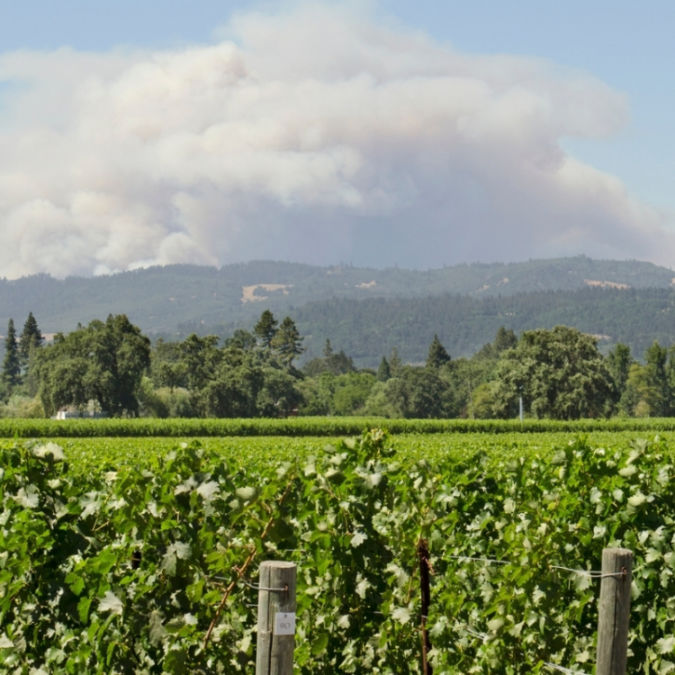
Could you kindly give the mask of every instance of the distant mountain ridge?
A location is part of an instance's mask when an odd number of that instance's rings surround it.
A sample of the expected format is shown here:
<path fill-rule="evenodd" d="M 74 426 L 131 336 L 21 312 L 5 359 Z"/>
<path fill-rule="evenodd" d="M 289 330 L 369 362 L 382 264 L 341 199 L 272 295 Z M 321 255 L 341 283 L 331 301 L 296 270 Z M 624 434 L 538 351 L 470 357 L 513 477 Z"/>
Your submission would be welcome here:
<path fill-rule="evenodd" d="M 324 334 L 349 353 L 348 344 L 339 344 L 338 335 L 344 334 L 350 344 L 358 347 L 358 361 L 370 364 L 377 356 L 361 348 L 370 341 L 354 319 L 368 306 L 372 314 L 380 316 L 379 306 L 387 306 L 392 319 L 398 316 L 399 326 L 409 325 L 410 315 L 425 326 L 406 337 L 381 318 L 404 343 L 396 345 L 407 358 L 418 358 L 429 342 L 412 348 L 413 334 L 442 334 L 443 311 L 469 312 L 464 316 L 455 315 L 455 321 L 464 327 L 464 338 L 446 346 L 462 353 L 481 347 L 485 332 L 478 327 L 499 321 L 508 325 L 508 313 L 499 306 L 525 294 L 531 298 L 532 322 L 544 309 L 551 319 L 561 302 L 569 324 L 574 323 L 575 294 L 616 292 L 619 303 L 630 300 L 627 290 L 660 289 L 669 298 L 674 287 L 674 271 L 647 262 L 594 260 L 580 256 L 518 263 L 472 263 L 424 271 L 394 268 L 372 269 L 348 266 L 321 267 L 287 262 L 256 261 L 217 268 L 188 265 L 154 267 L 92 278 L 70 277 L 60 281 L 43 274 L 15 280 L 0 280 L 0 332 L 12 316 L 19 331 L 29 311 L 34 313 L 44 333 L 73 330 L 78 324 L 104 318 L 111 313 L 124 313 L 148 335 L 178 339 L 191 332 L 228 334 L 238 327 L 250 328 L 263 310 L 268 308 L 278 316 L 291 315 L 306 334 L 309 356 L 319 352 Z M 421 316 L 410 299 L 444 298 L 435 308 L 436 315 Z M 510 323 L 525 325 L 522 314 L 529 302 L 520 302 L 518 320 Z M 553 293 L 541 307 L 534 299 L 537 293 Z M 488 307 L 495 307 L 494 318 L 487 322 Z M 594 303 L 609 296 L 598 295 Z M 390 341 L 379 340 L 380 348 Z"/>

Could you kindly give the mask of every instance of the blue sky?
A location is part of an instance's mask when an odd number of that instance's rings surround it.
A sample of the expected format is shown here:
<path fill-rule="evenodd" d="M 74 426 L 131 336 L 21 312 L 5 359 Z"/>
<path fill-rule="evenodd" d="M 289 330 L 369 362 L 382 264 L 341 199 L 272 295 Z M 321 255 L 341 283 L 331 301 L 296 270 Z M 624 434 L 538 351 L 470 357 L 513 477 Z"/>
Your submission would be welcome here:
<path fill-rule="evenodd" d="M 474 165 L 470 150 L 442 134 L 430 143 L 450 143 L 452 162 L 441 166 L 445 180 L 458 179 L 462 199 L 470 189 L 478 197 L 457 208 L 457 222 L 447 228 L 441 215 L 447 204 L 425 218 L 424 203 L 443 201 L 443 188 L 430 189 L 429 166 L 444 162 L 442 156 L 419 160 L 407 138 L 398 143 L 393 131 L 378 141 L 387 154 L 355 140 L 346 98 L 364 96 L 362 89 L 348 87 L 334 109 L 323 107 L 319 114 L 340 117 L 343 126 L 312 161 L 337 161 L 339 180 L 330 183 L 317 179 L 312 189 L 341 195 L 309 203 L 299 182 L 290 187 L 252 167 L 244 188 L 239 174 L 212 192 L 213 175 L 199 185 L 186 175 L 165 177 L 149 186 L 150 199 L 137 198 L 120 172 L 103 171 L 95 187 L 76 176 L 60 187 L 72 196 L 59 203 L 53 174 L 32 194 L 16 168 L 5 168 L 5 190 L 21 190 L 13 210 L 0 214 L 0 240 L 19 242 L 26 255 L 54 236 L 45 221 L 61 231 L 86 193 L 100 195 L 94 214 L 123 210 L 118 227 L 97 229 L 98 252 L 80 265 L 59 255 L 59 248 L 45 249 L 31 264 L 15 262 L 12 275 L 45 270 L 55 274 L 105 272 L 145 264 L 186 261 L 222 264 L 260 252 L 326 264 L 343 261 L 380 266 L 396 263 L 425 267 L 465 260 L 531 257 L 585 253 L 600 257 L 641 257 L 672 266 L 675 222 L 675 140 L 671 129 L 675 95 L 674 45 L 675 3 L 658 0 L 637 3 L 624 0 L 565 3 L 529 0 L 515 2 L 402 0 L 306 3 L 116 0 L 28 0 L 2 3 L 0 27 L 0 140 L 26 138 L 22 148 L 35 146 L 38 129 L 53 162 L 81 163 L 71 133 L 60 133 L 77 118 L 77 131 L 94 123 L 75 104 L 83 95 L 73 74 L 81 67 L 81 79 L 100 77 L 103 88 L 128 80 L 145 59 L 233 42 L 245 67 L 264 72 L 269 81 L 291 82 L 301 60 L 290 41 L 274 42 L 288 68 L 277 73 L 260 31 L 297 31 L 297 43 L 307 38 L 306 62 L 317 58 L 311 21 L 327 35 L 344 20 L 341 36 L 363 23 L 389 31 L 363 40 L 382 40 L 382 50 L 400 38 L 403 51 L 416 63 L 412 79 L 407 65 L 397 72 L 369 73 L 375 62 L 362 43 L 353 42 L 363 66 L 352 65 L 348 50 L 335 47 L 334 62 L 344 59 L 345 78 L 357 78 L 360 71 L 396 85 L 404 99 L 414 91 L 428 61 L 429 72 L 438 77 L 437 59 L 450 59 L 442 77 L 453 75 L 461 56 L 461 70 L 500 96 L 506 81 L 512 95 L 528 94 L 527 101 L 494 113 L 499 117 L 527 114 L 534 99 L 552 110 L 550 129 L 536 114 L 541 130 L 517 146 L 530 158 L 537 142 L 548 157 L 554 150 L 584 165 L 584 174 L 565 168 L 564 185 L 547 183 L 528 196 L 526 169 L 521 182 L 498 181 L 490 172 L 489 142 L 495 141 L 496 164 L 528 122 L 500 124 L 500 138 L 479 119 L 471 137 L 484 161 Z M 517 229 L 524 213 L 514 206 L 513 214 L 503 191 L 511 190 L 515 200 L 532 200 L 529 211 L 553 223 L 537 242 L 535 222 L 524 228 L 512 249 L 489 246 L 490 223 L 506 210 L 505 227 Z M 325 245 L 320 252 L 302 244 L 318 218 L 327 223 L 317 236 Z M 289 99 L 271 97 L 268 122 L 278 123 L 276 105 L 284 116 Z M 432 243 L 447 240 L 447 254 L 425 255 L 419 239 Z M 144 252 L 131 254 L 126 239 L 138 223 Z M 92 245 L 82 241 L 83 224 L 68 235 L 78 256 Z M 232 207 L 232 224 L 220 231 L 212 212 Z M 327 67 L 320 71 L 300 66 L 308 83 L 332 76 Z M 192 134 L 203 122 L 175 120 L 173 131 Z M 410 188 L 410 197 L 395 203 L 381 193 Z M 33 68 L 47 69 L 57 61 L 56 71 L 42 82 Z M 383 239 L 390 239 L 387 251 L 363 253 Z M 156 205 L 162 199 L 174 200 L 174 212 L 166 213 Z M 38 234 L 19 236 L 39 218 Z M 215 251 L 207 232 L 226 242 Z M 392 179 L 373 187 L 373 173 Z M 557 119 L 557 108 L 569 101 L 570 110 Z M 481 240 L 469 241 L 474 221 Z M 426 113 L 436 120 L 445 113 L 436 108 Z M 19 146 L 9 145 L 9 156 L 19 157 Z M 162 218 L 175 219 L 161 234 Z M 618 213 L 631 213 L 614 229 Z M 286 233 L 293 245 L 276 245 Z M 84 161 L 78 175 L 88 174 L 90 166 Z M 255 182 L 243 203 L 237 198 Z M 110 155 L 107 168 L 121 160 Z M 150 160 L 138 156 L 138 168 Z M 453 246 L 459 235 L 466 245 Z M 280 203 L 285 215 L 276 220 Z M 217 114 L 208 124 L 222 123 Z M 654 246 L 637 244 L 651 238 Z M 619 194 L 630 201 L 618 205 Z M 64 48 L 76 56 L 64 58 Z"/>

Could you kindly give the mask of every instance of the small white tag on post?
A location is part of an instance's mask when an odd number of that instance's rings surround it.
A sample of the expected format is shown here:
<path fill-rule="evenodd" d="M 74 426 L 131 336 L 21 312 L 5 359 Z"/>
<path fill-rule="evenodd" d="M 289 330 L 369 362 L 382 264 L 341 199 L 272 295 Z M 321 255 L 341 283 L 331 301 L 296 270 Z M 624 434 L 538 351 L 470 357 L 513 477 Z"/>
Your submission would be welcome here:
<path fill-rule="evenodd" d="M 275 614 L 274 629 L 273 633 L 276 635 L 295 635 L 296 614 L 293 612 L 278 612 Z"/>

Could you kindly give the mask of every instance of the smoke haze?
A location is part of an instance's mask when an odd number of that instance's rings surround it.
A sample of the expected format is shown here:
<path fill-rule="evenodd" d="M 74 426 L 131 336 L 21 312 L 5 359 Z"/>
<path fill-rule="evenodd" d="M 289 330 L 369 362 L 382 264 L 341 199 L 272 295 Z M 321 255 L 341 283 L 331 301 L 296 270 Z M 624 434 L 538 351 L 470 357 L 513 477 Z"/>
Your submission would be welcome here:
<path fill-rule="evenodd" d="M 122 50 L 99 53 L 70 51 L 0 53 L 0 180 L 0 270 L 8 279 L 44 271 L 56 276 L 100 274 L 154 264 L 186 262 L 218 265 L 253 259 L 281 259 L 318 264 L 345 262 L 366 266 L 434 267 L 465 261 L 503 261 L 581 254 L 604 258 L 641 258 L 670 266 L 675 248 L 670 216 L 632 198 L 621 181 L 565 154 L 560 143 L 567 137 L 598 137 L 618 133 L 629 115 L 626 98 L 589 75 L 533 59 L 461 53 L 418 32 L 378 22 L 370 14 L 318 4 L 277 15 L 254 13 L 237 16 L 220 31 L 220 43 L 162 51 Z"/>

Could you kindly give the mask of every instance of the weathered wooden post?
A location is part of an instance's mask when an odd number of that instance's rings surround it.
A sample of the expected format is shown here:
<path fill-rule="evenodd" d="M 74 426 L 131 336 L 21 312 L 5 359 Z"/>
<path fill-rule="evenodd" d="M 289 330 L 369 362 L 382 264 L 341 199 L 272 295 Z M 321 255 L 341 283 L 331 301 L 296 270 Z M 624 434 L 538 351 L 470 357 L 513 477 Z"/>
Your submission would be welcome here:
<path fill-rule="evenodd" d="M 433 675 L 433 669 L 428 659 L 428 655 L 431 649 L 431 645 L 429 637 L 429 633 L 426 625 L 431 602 L 430 585 L 430 574 L 433 573 L 430 561 L 430 554 L 427 540 L 420 538 L 417 545 L 417 552 L 419 561 L 420 577 L 421 603 L 421 617 L 420 621 L 422 653 L 422 671 L 423 675 Z"/>
<path fill-rule="evenodd" d="M 259 581 L 256 668 L 256 675 L 292 675 L 295 626 L 296 594 L 296 580 L 297 568 L 295 563 L 280 561 L 263 561 L 260 566 Z"/>
<path fill-rule="evenodd" d="M 626 675 L 628 633 L 631 591 L 631 579 L 633 554 L 631 550 L 618 548 L 603 549 L 602 562 L 602 573 L 599 606 L 596 675 Z"/>

